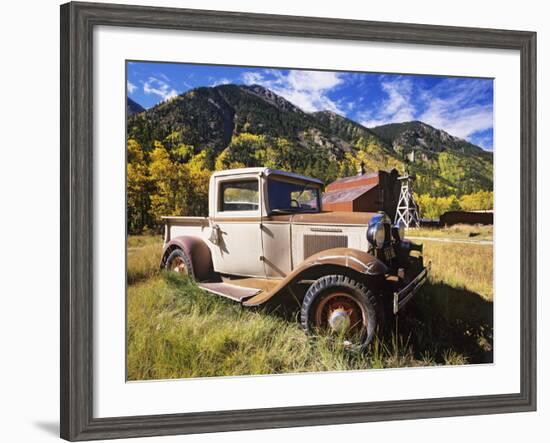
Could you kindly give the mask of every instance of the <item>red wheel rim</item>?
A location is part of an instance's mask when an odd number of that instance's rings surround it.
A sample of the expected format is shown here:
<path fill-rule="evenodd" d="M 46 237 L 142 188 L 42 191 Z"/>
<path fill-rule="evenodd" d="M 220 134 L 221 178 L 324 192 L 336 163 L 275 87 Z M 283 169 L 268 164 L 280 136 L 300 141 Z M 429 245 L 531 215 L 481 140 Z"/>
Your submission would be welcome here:
<path fill-rule="evenodd" d="M 348 334 L 355 334 L 366 330 L 368 320 L 368 316 L 364 309 L 353 296 L 345 292 L 333 292 L 323 297 L 320 301 L 315 310 L 314 320 L 316 328 L 331 330 Z"/>
<path fill-rule="evenodd" d="M 184 260 L 180 257 L 175 257 L 170 263 L 170 270 L 179 273 L 186 275 L 188 275 L 188 270 Z"/>

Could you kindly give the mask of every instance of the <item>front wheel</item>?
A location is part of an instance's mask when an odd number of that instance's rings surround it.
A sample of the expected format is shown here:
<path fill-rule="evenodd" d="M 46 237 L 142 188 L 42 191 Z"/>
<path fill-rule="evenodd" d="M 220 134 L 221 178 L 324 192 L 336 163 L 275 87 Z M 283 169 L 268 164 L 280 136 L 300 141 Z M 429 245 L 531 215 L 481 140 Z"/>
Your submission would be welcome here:
<path fill-rule="evenodd" d="M 319 331 L 326 331 L 336 334 L 343 339 L 346 345 L 357 347 L 362 349 L 368 345 L 375 335 L 378 320 L 375 294 L 364 285 L 344 275 L 329 275 L 316 280 L 309 288 L 303 300 L 301 311 L 301 325 L 308 334 L 313 334 Z"/>

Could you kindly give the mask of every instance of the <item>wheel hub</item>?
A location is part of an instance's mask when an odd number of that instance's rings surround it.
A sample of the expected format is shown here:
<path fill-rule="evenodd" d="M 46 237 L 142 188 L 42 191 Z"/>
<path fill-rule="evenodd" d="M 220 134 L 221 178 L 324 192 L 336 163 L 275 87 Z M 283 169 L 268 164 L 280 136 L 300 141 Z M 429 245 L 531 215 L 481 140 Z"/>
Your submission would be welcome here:
<path fill-rule="evenodd" d="M 176 272 L 180 273 L 187 274 L 187 267 L 186 267 L 184 262 L 181 258 L 177 257 L 172 261 L 171 265 L 171 269 Z"/>
<path fill-rule="evenodd" d="M 359 330 L 362 328 L 364 316 L 359 305 L 350 294 L 338 291 L 324 297 L 316 308 L 315 319 L 317 327 L 327 327 L 336 332 L 351 332 Z"/>
<path fill-rule="evenodd" d="M 332 330 L 336 332 L 341 332 L 345 331 L 350 327 L 351 321 L 349 313 L 343 309 L 339 308 L 331 312 L 328 319 L 328 322 Z"/>

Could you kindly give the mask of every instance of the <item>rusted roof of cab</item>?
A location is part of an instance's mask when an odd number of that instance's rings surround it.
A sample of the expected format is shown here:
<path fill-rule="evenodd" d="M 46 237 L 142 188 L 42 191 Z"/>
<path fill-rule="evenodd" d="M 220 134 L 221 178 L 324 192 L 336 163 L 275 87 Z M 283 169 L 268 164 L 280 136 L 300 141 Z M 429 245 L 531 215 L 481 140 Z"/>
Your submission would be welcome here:
<path fill-rule="evenodd" d="M 321 185 L 325 184 L 321 180 L 306 176 L 290 172 L 279 170 L 262 167 L 252 167 L 248 168 L 242 168 L 225 170 L 221 171 L 217 171 L 213 173 L 213 177 L 234 175 L 249 174 L 258 174 L 258 175 L 262 173 L 267 176 L 272 175 L 277 175 L 292 178 L 296 180 L 304 181 L 314 183 Z"/>

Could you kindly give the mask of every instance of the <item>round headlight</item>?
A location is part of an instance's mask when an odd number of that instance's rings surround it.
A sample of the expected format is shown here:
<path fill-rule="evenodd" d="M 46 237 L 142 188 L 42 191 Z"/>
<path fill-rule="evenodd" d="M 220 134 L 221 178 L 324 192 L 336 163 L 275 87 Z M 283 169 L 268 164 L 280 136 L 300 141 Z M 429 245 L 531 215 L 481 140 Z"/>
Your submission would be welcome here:
<path fill-rule="evenodd" d="M 383 223 L 377 223 L 368 228 L 367 237 L 369 241 L 377 248 L 382 248 L 384 244 L 385 240 L 385 229 Z"/>

